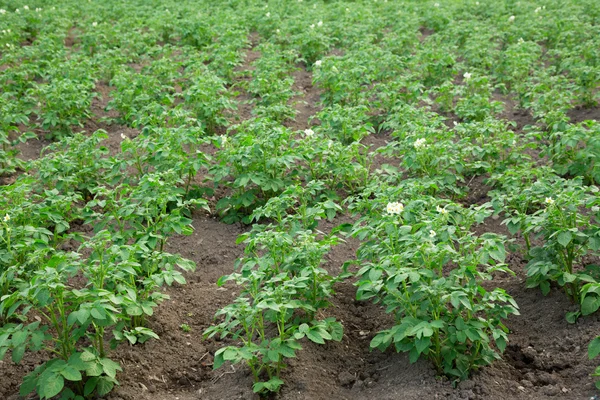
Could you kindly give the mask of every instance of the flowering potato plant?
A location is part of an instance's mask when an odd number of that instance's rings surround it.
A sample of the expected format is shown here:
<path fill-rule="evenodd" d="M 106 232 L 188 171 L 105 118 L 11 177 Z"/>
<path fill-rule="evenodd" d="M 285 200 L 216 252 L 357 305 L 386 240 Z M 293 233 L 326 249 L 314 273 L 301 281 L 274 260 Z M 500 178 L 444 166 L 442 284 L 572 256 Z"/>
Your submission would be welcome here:
<path fill-rule="evenodd" d="M 564 288 L 565 292 L 575 302 L 579 304 L 581 285 L 586 282 L 593 282 L 595 272 L 581 270 L 581 264 L 583 256 L 597 251 L 600 247 L 600 240 L 589 215 L 580 210 L 585 207 L 592 207 L 598 188 L 584 186 L 580 180 L 566 180 L 554 175 L 550 168 L 524 169 L 519 167 L 492 177 L 492 181 L 502 185 L 502 190 L 493 192 L 493 203 L 498 211 L 504 210 L 508 218 L 503 221 L 512 235 L 521 232 L 525 241 L 528 263 L 526 267 L 528 287 L 540 287 L 544 294 L 548 293 L 553 282 Z M 539 245 L 534 245 L 534 239 L 541 240 Z"/>
<path fill-rule="evenodd" d="M 494 361 L 505 348 L 508 338 L 508 330 L 502 322 L 511 314 L 518 314 L 517 304 L 503 289 L 485 290 L 482 281 L 491 279 L 491 272 L 512 273 L 503 262 L 506 254 L 503 237 L 488 233 L 476 237 L 469 228 L 491 214 L 489 207 L 465 209 L 457 204 L 422 195 L 406 197 L 400 201 L 390 201 L 401 192 L 390 188 L 379 193 L 375 200 L 365 199 L 357 208 L 363 215 L 354 226 L 352 234 L 363 241 L 357 253 L 357 261 L 361 267 L 357 274 L 357 300 L 371 299 L 386 306 L 386 310 L 395 316 L 395 326 L 378 333 L 371 341 L 371 347 L 383 350 L 393 344 L 396 350 L 409 352 L 411 363 L 424 356 L 430 359 L 440 374 L 444 374 L 454 380 L 465 380 L 471 372 Z"/>

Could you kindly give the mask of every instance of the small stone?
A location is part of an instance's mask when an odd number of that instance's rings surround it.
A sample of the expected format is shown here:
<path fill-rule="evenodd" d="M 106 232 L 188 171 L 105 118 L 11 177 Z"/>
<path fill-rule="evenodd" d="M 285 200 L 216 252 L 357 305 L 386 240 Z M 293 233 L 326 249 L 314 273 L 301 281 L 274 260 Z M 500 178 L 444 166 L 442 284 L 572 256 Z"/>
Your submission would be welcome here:
<path fill-rule="evenodd" d="M 338 376 L 338 378 L 340 385 L 345 386 L 349 386 L 353 384 L 356 380 L 356 376 L 352 374 L 347 371 L 342 371 Z"/>
<path fill-rule="evenodd" d="M 525 387 L 523 386 L 518 386 L 517 389 L 521 391 L 525 391 Z"/>

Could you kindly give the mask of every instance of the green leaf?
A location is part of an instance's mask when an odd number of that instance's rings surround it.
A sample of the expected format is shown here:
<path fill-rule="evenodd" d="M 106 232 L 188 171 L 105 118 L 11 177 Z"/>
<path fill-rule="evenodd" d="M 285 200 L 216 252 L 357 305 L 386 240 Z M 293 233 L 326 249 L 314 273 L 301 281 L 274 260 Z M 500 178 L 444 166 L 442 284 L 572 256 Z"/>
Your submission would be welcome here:
<path fill-rule="evenodd" d="M 600 354 L 600 336 L 598 336 L 591 341 L 588 346 L 588 356 L 590 360 L 596 357 Z"/>
<path fill-rule="evenodd" d="M 97 357 L 92 353 L 86 350 L 82 354 L 81 352 L 80 358 L 81 360 L 86 362 L 95 360 Z"/>
<path fill-rule="evenodd" d="M 43 344 L 43 342 L 45 338 L 44 332 L 38 331 L 36 331 L 32 333 L 31 340 L 31 344 L 33 344 L 33 348 L 37 350 L 41 348 Z"/>
<path fill-rule="evenodd" d="M 107 358 L 102 358 L 104 359 L 100 359 L 100 363 L 102 366 L 105 374 L 111 378 L 115 378 L 116 374 L 117 371 L 121 371 L 122 370 L 119 364 Z"/>
<path fill-rule="evenodd" d="M 559 233 L 557 237 L 557 241 L 564 247 L 568 247 L 566 246 L 571 242 L 572 238 L 572 236 L 571 232 L 567 231 L 563 231 Z"/>
<path fill-rule="evenodd" d="M 15 363 L 20 363 L 24 355 L 25 350 L 26 348 L 25 344 L 22 344 L 12 350 L 12 361 Z"/>
<path fill-rule="evenodd" d="M 26 340 L 28 336 L 28 331 L 21 330 L 16 332 L 12 335 L 12 341 L 11 339 L 12 345 L 13 347 L 17 347 L 24 343 L 25 343 Z"/>
<path fill-rule="evenodd" d="M 88 368 L 88 362 L 82 360 L 81 355 L 82 357 L 82 353 L 75 353 L 70 356 L 68 362 L 67 360 L 68 365 L 80 371 L 82 371 Z"/>
<path fill-rule="evenodd" d="M 10 335 L 10 333 L 5 333 L 1 335 L 0 336 L 0 347 L 3 347 L 7 341 Z"/>
<path fill-rule="evenodd" d="M 330 332 L 332 339 L 333 340 L 338 342 L 342 340 L 343 336 L 343 325 L 337 322 L 335 322 L 330 325 Z"/>
<path fill-rule="evenodd" d="M 303 323 L 299 326 L 298 331 L 306 335 L 310 330 L 309 324 Z"/>
<path fill-rule="evenodd" d="M 577 320 L 581 314 L 579 311 L 575 311 L 573 312 L 568 312 L 565 317 L 568 323 L 573 324 L 577 322 Z"/>
<path fill-rule="evenodd" d="M 219 349 L 215 354 L 215 356 L 213 362 L 213 369 L 217 369 L 221 367 L 225 361 L 223 356 L 223 352 L 224 352 L 226 348 L 221 348 L 223 349 Z"/>
<path fill-rule="evenodd" d="M 496 344 L 501 353 L 504 353 L 505 350 L 507 345 L 506 339 L 503 337 L 501 336 L 497 338 L 496 337 L 495 342 Z"/>
<path fill-rule="evenodd" d="M 256 382 L 253 386 L 253 392 L 255 393 L 259 393 L 265 390 L 265 389 L 272 392 L 278 391 L 278 390 L 284 383 L 280 378 L 276 377 L 272 377 L 269 381 L 263 382 Z"/>
<path fill-rule="evenodd" d="M 589 315 L 597 311 L 600 306 L 600 297 L 599 297 L 595 295 L 589 295 L 584 298 L 581 304 L 581 311 L 583 315 Z"/>
<path fill-rule="evenodd" d="M 39 388 L 38 393 L 42 399 L 49 399 L 59 394 L 62 390 L 64 386 L 64 378 L 59 374 L 52 373 L 47 375 L 47 379 L 38 382 L 38 386 Z"/>
<path fill-rule="evenodd" d="M 509 221 L 507 225 L 508 231 L 509 231 L 511 235 L 515 235 L 519 232 L 520 228 L 520 222 L 517 222 Z"/>
<path fill-rule="evenodd" d="M 568 272 L 564 272 L 563 275 L 563 279 L 565 283 L 569 283 L 574 282 L 577 278 L 577 276 Z"/>
<path fill-rule="evenodd" d="M 293 358 L 295 357 L 295 353 L 293 349 L 289 347 L 284 344 L 279 349 L 279 353 L 285 357 L 289 358 Z"/>
<path fill-rule="evenodd" d="M 103 373 L 103 369 L 102 365 L 98 362 L 94 362 L 96 363 L 91 363 L 88 367 L 85 372 L 87 376 L 93 377 L 95 376 L 99 376 Z"/>
<path fill-rule="evenodd" d="M 37 382 L 37 372 L 35 369 L 33 372 L 25 376 L 21 385 L 20 386 L 19 390 L 19 394 L 24 397 L 25 397 L 35 390 L 35 389 Z"/>
<path fill-rule="evenodd" d="M 279 358 L 280 354 L 279 351 L 272 349 L 267 351 L 267 359 L 274 363 L 275 363 L 279 362 L 280 356 Z"/>
<path fill-rule="evenodd" d="M 89 379 L 88 379 L 84 387 L 84 396 L 88 396 L 92 393 L 93 393 L 98 383 L 99 379 L 98 377 L 93 377 Z"/>
<path fill-rule="evenodd" d="M 78 370 L 72 366 L 68 365 L 61 371 L 60 370 L 61 375 L 66 379 L 70 381 L 80 381 L 82 380 L 82 376 L 79 370 Z"/>
<path fill-rule="evenodd" d="M 106 378 L 102 377 L 100 377 L 97 384 L 96 389 L 99 397 L 102 397 L 109 393 L 114 387 L 114 383 L 110 380 Z"/>
<path fill-rule="evenodd" d="M 306 335 L 310 340 L 316 343 L 320 344 L 324 344 L 325 342 L 323 339 L 323 338 L 319 332 L 314 330 L 310 330 Z"/>
<path fill-rule="evenodd" d="M 494 249 L 490 250 L 489 255 L 495 260 L 499 262 L 504 262 L 506 257 L 506 252 L 503 246 L 499 246 Z"/>
<path fill-rule="evenodd" d="M 418 353 L 420 354 L 424 352 L 430 345 L 431 341 L 430 337 L 422 337 L 424 338 L 416 339 L 415 343 L 415 347 Z"/>
<path fill-rule="evenodd" d="M 96 319 L 100 319 L 101 320 L 106 318 L 106 313 L 104 309 L 100 307 L 95 307 L 90 310 L 91 316 Z"/>

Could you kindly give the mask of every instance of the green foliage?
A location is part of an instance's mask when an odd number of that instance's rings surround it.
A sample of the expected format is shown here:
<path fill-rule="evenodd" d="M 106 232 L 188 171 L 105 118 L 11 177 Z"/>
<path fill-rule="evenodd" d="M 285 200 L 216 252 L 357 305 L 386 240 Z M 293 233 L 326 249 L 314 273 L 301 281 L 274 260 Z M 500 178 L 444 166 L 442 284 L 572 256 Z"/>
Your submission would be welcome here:
<path fill-rule="evenodd" d="M 371 340 L 371 347 L 383 350 L 393 344 L 397 351 L 409 352 L 411 363 L 422 357 L 430 359 L 440 374 L 444 374 L 453 380 L 467 379 L 471 372 L 498 359 L 508 343 L 508 330 L 502 322 L 511 314 L 518 314 L 516 302 L 502 289 L 487 290 L 482 285 L 484 280 L 490 280 L 492 272 L 512 273 L 504 263 L 506 254 L 504 237 L 489 233 L 477 236 L 470 230 L 474 223 L 481 223 L 491 212 L 488 205 L 466 209 L 455 203 L 443 202 L 426 195 L 409 195 L 392 187 L 377 192 L 375 200 L 366 198 L 356 203 L 356 207 L 364 216 L 354 224 L 352 235 L 363 241 L 357 253 L 359 266 L 357 300 L 369 300 L 386 305 L 386 311 L 394 315 L 395 325 L 380 332 Z M 393 200 L 402 199 L 405 203 Z"/>
<path fill-rule="evenodd" d="M 372 338 L 371 347 L 408 352 L 411 361 L 424 356 L 455 383 L 501 356 L 509 336 L 503 321 L 518 310 L 512 298 L 490 281 L 495 272 L 510 272 L 503 263 L 512 240 L 493 234 L 475 234 L 475 224 L 501 213 L 509 233 L 523 239 L 527 287 L 561 288 L 581 309 L 566 316 L 570 322 L 598 311 L 600 273 L 585 261 L 598 255 L 598 123 L 582 119 L 599 103 L 600 57 L 599 2 L 591 0 L 515 4 L 505 1 L 487 3 L 382 1 L 373 2 L 147 1 L 89 3 L 69 0 L 41 8 L 16 0 L 4 4 L 0 21 L 0 355 L 19 362 L 28 351 L 45 351 L 50 357 L 24 380 L 21 394 L 72 399 L 102 397 L 114 387 L 119 366 L 110 360 L 109 350 L 124 342 L 135 346 L 158 337 L 147 324 L 165 296 L 164 285 L 181 285 L 194 263 L 166 250 L 172 235 L 191 235 L 193 213 L 210 212 L 208 200 L 224 222 L 255 223 L 239 240 L 247 246 L 233 273 L 219 281 L 239 284 L 239 298 L 218 312 L 218 321 L 205 335 L 233 338 L 214 354 L 215 367 L 228 362 L 247 364 L 253 374 L 255 393 L 279 391 L 283 367 L 304 346 L 342 339 L 343 327 L 328 314 L 336 283 L 351 274 L 324 260 L 348 230 L 360 241 L 356 262 L 357 296 L 384 304 L 396 321 Z M 353 226 L 329 227 L 349 209 L 356 213 Z M 30 153 L 39 137 L 54 141 L 37 159 Z M 483 182 L 493 188 L 488 194 L 469 191 Z M 590 357 L 598 355 L 597 338 L 590 345 Z"/>

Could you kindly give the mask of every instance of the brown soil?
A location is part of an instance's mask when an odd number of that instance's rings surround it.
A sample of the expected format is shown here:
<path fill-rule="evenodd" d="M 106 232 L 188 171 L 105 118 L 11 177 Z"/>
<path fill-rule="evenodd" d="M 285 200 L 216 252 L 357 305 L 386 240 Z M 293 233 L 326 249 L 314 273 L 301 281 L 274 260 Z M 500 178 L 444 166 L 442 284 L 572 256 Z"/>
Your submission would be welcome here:
<path fill-rule="evenodd" d="M 600 106 L 596 106 L 591 108 L 577 107 L 571 110 L 567 114 L 573 124 L 588 120 L 593 120 L 600 121 Z"/>
<path fill-rule="evenodd" d="M 293 72 L 294 83 L 291 89 L 301 94 L 291 98 L 291 104 L 296 108 L 296 118 L 292 121 L 287 121 L 285 125 L 294 130 L 304 130 L 313 125 L 309 119 L 321 110 L 319 104 L 321 92 L 319 88 L 313 86 L 312 81 L 312 74 L 305 69 L 303 65 L 298 64 L 298 69 Z"/>

